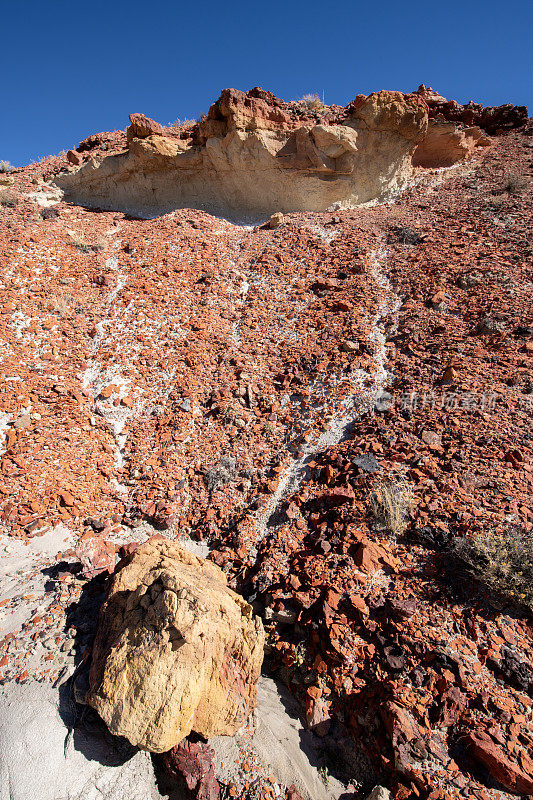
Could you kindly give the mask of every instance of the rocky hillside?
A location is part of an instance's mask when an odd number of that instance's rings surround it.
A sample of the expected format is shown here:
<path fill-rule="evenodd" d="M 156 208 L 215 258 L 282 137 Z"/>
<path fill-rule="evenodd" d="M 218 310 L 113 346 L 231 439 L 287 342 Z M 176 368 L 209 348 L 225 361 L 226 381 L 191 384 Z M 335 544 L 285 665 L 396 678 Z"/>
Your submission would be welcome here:
<path fill-rule="evenodd" d="M 423 86 L 415 93 L 383 92 L 358 97 L 344 108 L 282 101 L 264 90 L 226 91 L 199 122 L 167 129 L 135 113 L 126 132 L 94 134 L 68 153 L 0 175 L 0 231 L 2 363 L 0 493 L 0 727 L 6 740 L 22 735 L 12 713 L 44 696 L 53 709 L 57 692 L 83 703 L 98 695 L 102 660 L 115 646 L 100 628 L 92 686 L 89 671 L 99 609 L 112 586 L 102 620 L 113 596 L 141 541 L 172 539 L 212 561 L 222 581 L 248 621 L 231 652 L 238 697 L 255 697 L 257 658 L 248 670 L 243 654 L 267 633 L 257 712 L 264 721 L 269 688 L 261 681 L 273 679 L 298 703 L 302 750 L 316 754 L 302 766 L 296 744 L 287 767 L 260 754 L 284 746 L 241 733 L 204 742 L 200 728 L 155 764 L 167 777 L 155 786 L 151 761 L 142 750 L 120 756 L 121 739 L 98 739 L 115 759 L 116 800 L 137 798 L 123 786 L 138 785 L 141 798 L 167 796 L 186 775 L 183 797 L 308 800 L 362 798 L 377 784 L 375 797 L 496 800 L 533 794 L 531 627 L 533 563 L 531 492 L 532 249 L 530 244 L 533 129 L 524 108 L 459 106 Z M 122 669 L 107 667 L 128 720 L 98 708 L 112 731 L 140 743 L 139 690 L 129 694 Z M 168 675 L 198 661 L 203 633 L 195 622 L 192 656 L 173 632 L 159 636 Z M 219 679 L 225 644 L 211 635 L 223 600 L 211 600 L 203 618 L 217 649 L 212 675 L 201 679 L 201 709 Z M 12 788 L 0 800 L 28 797 L 14 752 L 0 744 L 0 775 Z M 160 600 L 162 571 L 144 604 L 138 620 L 178 617 L 172 599 Z M 83 800 L 107 771 L 84 768 L 82 788 L 51 788 L 45 798 Z M 58 742 L 64 724 L 86 737 L 87 705 L 72 705 L 70 722 L 56 720 Z M 130 685 L 145 685 L 136 673 Z"/>

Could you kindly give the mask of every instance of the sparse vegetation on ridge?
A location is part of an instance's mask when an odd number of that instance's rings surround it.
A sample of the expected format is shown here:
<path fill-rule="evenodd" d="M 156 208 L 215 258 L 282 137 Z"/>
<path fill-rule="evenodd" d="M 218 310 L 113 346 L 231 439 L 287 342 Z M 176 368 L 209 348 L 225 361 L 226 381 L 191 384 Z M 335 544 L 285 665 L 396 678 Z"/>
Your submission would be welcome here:
<path fill-rule="evenodd" d="M 299 109 L 323 113 L 328 107 L 323 101 L 317 93 L 309 93 L 304 95 L 300 100 L 293 101 L 295 106 Z"/>

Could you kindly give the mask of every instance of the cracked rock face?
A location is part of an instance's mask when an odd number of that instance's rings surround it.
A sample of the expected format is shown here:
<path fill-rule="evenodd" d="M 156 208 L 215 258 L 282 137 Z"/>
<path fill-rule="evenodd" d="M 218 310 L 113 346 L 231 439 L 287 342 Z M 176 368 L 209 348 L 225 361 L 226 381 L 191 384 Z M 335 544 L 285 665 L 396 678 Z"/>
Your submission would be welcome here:
<path fill-rule="evenodd" d="M 264 634 L 261 622 L 253 616 L 251 606 L 227 587 L 224 573 L 215 565 L 191 554 L 174 542 L 146 542 L 136 550 L 130 561 L 117 572 L 101 615 L 94 651 L 87 702 L 94 707 L 113 733 L 126 737 L 133 744 L 154 752 L 167 752 L 192 731 L 209 738 L 214 735 L 232 735 L 246 720 L 256 701 L 256 686 L 263 658 Z"/>
<path fill-rule="evenodd" d="M 425 136 L 428 118 L 427 105 L 419 95 L 382 91 L 367 96 L 360 95 L 345 108 L 332 107 L 324 113 L 299 113 L 295 107 L 262 90 L 243 92 L 230 89 L 224 91 L 201 122 L 182 134 L 190 138 L 181 138 L 140 114 L 131 114 L 128 132 L 128 151 L 101 159 L 91 159 L 76 171 L 59 175 L 56 180 L 68 199 L 89 206 L 115 209 L 141 216 L 155 216 L 183 207 L 192 207 L 234 220 L 251 221 L 268 217 L 274 212 L 323 211 L 335 202 L 347 207 L 375 200 L 382 200 L 405 187 L 412 171 L 411 156 L 417 145 Z"/>

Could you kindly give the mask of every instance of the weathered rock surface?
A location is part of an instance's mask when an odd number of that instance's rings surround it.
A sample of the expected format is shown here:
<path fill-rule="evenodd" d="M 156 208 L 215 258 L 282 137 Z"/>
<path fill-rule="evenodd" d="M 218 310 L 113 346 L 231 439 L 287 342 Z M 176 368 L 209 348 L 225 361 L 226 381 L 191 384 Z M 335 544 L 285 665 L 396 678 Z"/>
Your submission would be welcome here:
<path fill-rule="evenodd" d="M 108 598 L 103 607 L 94 650 L 87 701 L 95 708 L 113 733 L 125 736 L 131 743 L 155 752 L 167 752 L 192 731 L 208 738 L 215 735 L 232 734 L 244 723 L 256 700 L 256 685 L 263 657 L 264 635 L 261 622 L 253 616 L 251 608 L 241 597 L 227 588 L 224 574 L 216 565 L 195 556 L 173 542 L 152 541 L 140 546 L 114 577 Z"/>
<path fill-rule="evenodd" d="M 160 124 L 140 113 L 133 113 L 129 115 L 130 125 L 127 129 L 126 133 L 128 141 L 130 141 L 134 138 L 146 138 L 152 135 L 164 135 L 164 129 Z"/>
<path fill-rule="evenodd" d="M 213 763 L 214 752 L 206 742 L 192 742 L 186 739 L 163 756 L 163 763 L 169 775 L 179 783 L 184 783 L 189 791 L 199 800 L 220 800 L 220 787 L 215 775 Z"/>
<path fill-rule="evenodd" d="M 465 736 L 463 742 L 471 755 L 485 767 L 493 778 L 503 785 L 506 789 L 514 794 L 523 795 L 529 795 L 533 793 L 533 774 L 526 774 L 515 761 L 511 760 L 495 743 L 491 737 L 482 731 L 470 731 Z"/>
<path fill-rule="evenodd" d="M 385 198 L 405 186 L 411 171 L 410 159 L 416 145 L 424 138 L 427 127 L 427 104 L 419 96 L 381 90 L 368 96 L 360 95 L 344 109 L 338 109 L 328 115 L 298 115 L 293 106 L 261 90 L 246 93 L 227 89 L 199 124 L 190 129 L 188 139 L 181 138 L 140 114 L 132 114 L 127 132 L 129 151 L 104 158 L 101 162 L 91 159 L 78 170 L 58 176 L 57 181 L 69 199 L 91 206 L 116 209 L 142 216 L 155 216 L 182 207 L 194 207 L 236 220 L 264 218 L 277 211 L 323 210 L 336 202 L 349 206 Z"/>
<path fill-rule="evenodd" d="M 76 541 L 75 551 L 76 555 L 82 563 L 84 576 L 90 579 L 101 573 L 105 572 L 112 573 L 114 569 L 116 560 L 115 555 L 115 549 L 113 545 L 102 537 L 92 533 L 86 533 Z"/>
<path fill-rule="evenodd" d="M 448 167 L 461 161 L 471 158 L 478 148 L 490 146 L 491 142 L 490 138 L 484 135 L 480 128 L 476 126 L 463 129 L 454 123 L 437 119 L 430 119 L 427 134 L 423 141 L 418 145 L 413 155 L 413 165 L 428 168 Z"/>
<path fill-rule="evenodd" d="M 67 676 L 92 639 L 92 615 L 101 601 L 98 581 L 84 584 L 74 550 L 76 536 L 88 527 L 126 551 L 152 533 L 146 518 L 162 523 L 175 509 L 177 530 L 189 529 L 216 547 L 211 556 L 235 580 L 250 576 L 269 631 L 272 674 L 279 670 L 304 710 L 319 699 L 331 718 L 330 730 L 318 745 L 337 744 L 338 724 L 348 725 L 352 753 L 363 743 L 378 777 L 397 796 L 494 797 L 494 780 L 483 765 L 473 769 L 455 729 L 486 732 L 502 755 L 532 775 L 531 632 L 528 618 L 507 599 L 467 578 L 450 558 L 449 544 L 457 537 L 506 536 L 510 518 L 532 532 L 531 489 L 531 325 L 527 317 L 530 289 L 531 137 L 519 130 L 495 139 L 488 158 L 477 159 L 472 169 L 427 176 L 393 204 L 351 213 L 291 214 L 279 229 L 243 229 L 196 211 L 182 210 L 150 222 L 67 207 L 45 178 L 68 163 L 64 154 L 10 173 L 20 204 L 2 209 L 0 244 L 4 291 L 0 325 L 6 345 L 0 423 L 3 531 L 0 547 L 0 682 L 26 685 L 34 678 L 50 685 Z M 369 500 L 378 482 L 395 481 L 404 471 L 416 499 L 407 536 L 396 540 L 369 516 Z M 89 137 L 83 158 L 126 149 L 124 131 Z M 380 710 L 388 699 L 411 715 L 420 731 L 411 739 L 408 718 L 387 726 Z M 374 414 L 373 394 L 389 373 L 400 378 L 386 389 L 390 411 Z M 375 554 L 362 545 L 362 535 L 381 549 L 366 572 L 354 562 Z M 69 530 L 59 537 L 45 531 L 60 522 Z M 53 202 L 54 218 L 39 213 Z"/>

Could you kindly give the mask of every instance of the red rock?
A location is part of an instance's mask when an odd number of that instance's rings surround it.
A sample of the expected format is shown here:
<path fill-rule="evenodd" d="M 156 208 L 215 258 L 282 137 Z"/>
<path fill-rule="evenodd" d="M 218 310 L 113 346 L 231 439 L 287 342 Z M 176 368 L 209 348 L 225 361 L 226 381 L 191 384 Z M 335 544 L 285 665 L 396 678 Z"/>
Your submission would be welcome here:
<path fill-rule="evenodd" d="M 115 547 L 112 543 L 105 541 L 102 537 L 92 533 L 87 533 L 78 539 L 75 548 L 76 557 L 80 560 L 83 566 L 83 573 L 86 578 L 90 579 L 104 572 L 112 573 L 114 571 L 116 559 L 115 554 Z"/>
<path fill-rule="evenodd" d="M 163 754 L 162 759 L 165 767 L 171 776 L 183 780 L 194 798 L 198 800 L 220 800 L 220 786 L 215 776 L 213 763 L 214 751 L 204 742 L 192 742 L 185 738 L 180 744 Z"/>
<path fill-rule="evenodd" d="M 58 493 L 61 501 L 66 506 L 72 507 L 75 503 L 75 500 L 71 494 L 67 490 L 63 490 Z"/>
<path fill-rule="evenodd" d="M 353 608 L 364 616 L 365 616 L 369 613 L 369 609 L 363 597 L 355 594 L 349 594 L 349 601 Z"/>
<path fill-rule="evenodd" d="M 80 153 L 74 150 L 67 150 L 67 160 L 72 164 L 76 166 L 80 166 L 83 162 L 83 158 Z"/>
<path fill-rule="evenodd" d="M 130 125 L 127 129 L 126 134 L 128 141 L 134 138 L 146 138 L 152 135 L 165 135 L 165 130 L 160 124 L 140 113 L 133 113 L 129 115 Z"/>
<path fill-rule="evenodd" d="M 332 589 L 328 589 L 325 595 L 325 602 L 329 607 L 335 611 L 337 611 L 342 600 L 343 595 L 336 591 Z"/>
<path fill-rule="evenodd" d="M 482 731 L 470 731 L 461 738 L 461 742 L 475 759 L 479 760 L 494 779 L 500 783 L 510 792 L 520 795 L 533 794 L 533 775 L 524 773 L 516 762 L 507 757 L 495 743 L 492 738 Z"/>
<path fill-rule="evenodd" d="M 442 384 L 451 384 L 455 383 L 458 377 L 458 373 L 456 371 L 452 366 L 448 366 L 443 373 L 441 377 L 439 382 Z"/>
<path fill-rule="evenodd" d="M 467 698 L 464 693 L 460 691 L 457 687 L 453 686 L 444 692 L 439 701 L 438 712 L 436 719 L 436 723 L 438 727 L 448 727 L 458 722 L 465 710 L 467 705 Z"/>
<path fill-rule="evenodd" d="M 464 106 L 454 101 L 449 101 L 430 88 L 422 84 L 416 91 L 428 104 L 430 118 L 439 117 L 450 121 L 461 122 L 467 125 L 478 125 L 490 134 L 495 134 L 501 131 L 523 126 L 527 124 L 528 116 L 527 108 L 523 106 L 515 106 L 508 104 L 496 107 L 484 107 L 480 104 L 470 102 Z"/>
<path fill-rule="evenodd" d="M 330 704 L 322 698 L 312 699 L 308 702 L 306 714 L 307 724 L 308 728 L 320 737 L 326 736 L 331 726 L 331 719 L 329 710 Z"/>
<path fill-rule="evenodd" d="M 364 536 L 361 541 L 354 557 L 355 564 L 364 572 L 372 574 L 383 567 L 383 559 L 386 554 L 384 549 L 380 545 Z"/>
<path fill-rule="evenodd" d="M 223 90 L 219 98 L 210 108 L 208 113 L 198 125 L 194 133 L 196 143 L 204 144 L 206 140 L 212 136 L 223 136 L 227 133 L 238 128 L 262 130 L 273 130 L 289 127 L 297 127 L 291 120 L 290 116 L 282 110 L 283 102 L 270 93 L 257 87 L 246 93 L 232 88 Z"/>
<path fill-rule="evenodd" d="M 147 512 L 154 525 L 163 529 L 169 529 L 175 521 L 177 516 L 177 511 L 175 506 L 173 503 L 165 501 L 159 501 L 151 506 Z"/>
<path fill-rule="evenodd" d="M 332 489 L 323 493 L 322 496 L 328 507 L 334 508 L 355 501 L 355 494 L 353 490 L 350 486 L 346 487 L 342 488 L 341 487 Z"/>
<path fill-rule="evenodd" d="M 440 434 L 434 431 L 428 430 L 423 430 L 421 434 L 421 438 L 423 442 L 427 445 L 430 450 L 439 451 L 442 449 L 442 440 Z"/>
<path fill-rule="evenodd" d="M 136 550 L 139 545 L 139 542 L 130 542 L 120 546 L 119 550 L 119 554 L 121 558 L 127 557 L 127 556 L 132 554 Z"/>
<path fill-rule="evenodd" d="M 338 284 L 335 280 L 329 279 L 317 279 L 311 287 L 312 291 L 317 292 L 321 292 L 330 291 L 338 288 Z"/>
<path fill-rule="evenodd" d="M 286 796 L 286 800 L 305 800 L 299 792 L 293 783 L 291 786 L 287 788 Z"/>

